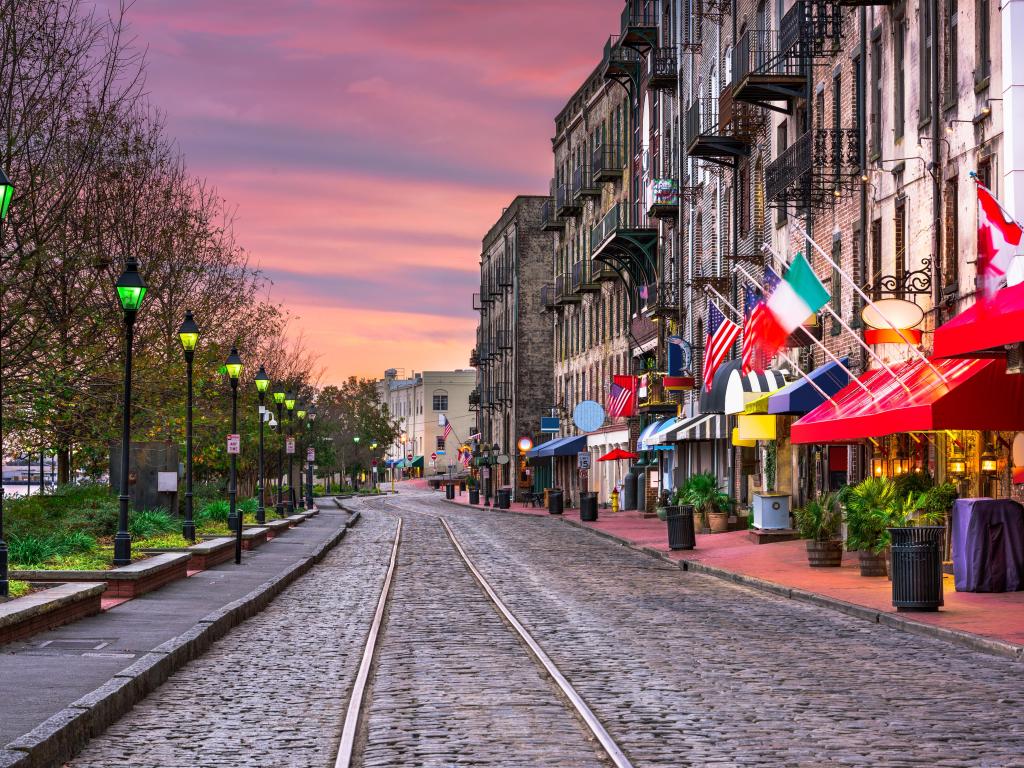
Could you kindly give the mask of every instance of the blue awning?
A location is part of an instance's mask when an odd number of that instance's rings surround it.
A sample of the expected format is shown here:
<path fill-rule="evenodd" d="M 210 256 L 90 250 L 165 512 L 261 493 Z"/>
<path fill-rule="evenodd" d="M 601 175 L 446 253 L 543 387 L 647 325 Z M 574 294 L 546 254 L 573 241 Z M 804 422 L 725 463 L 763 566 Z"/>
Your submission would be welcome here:
<path fill-rule="evenodd" d="M 549 458 L 553 456 L 573 456 L 587 448 L 587 440 L 585 435 L 558 438 L 539 445 L 527 453 L 527 457 L 532 459 L 539 458 Z"/>
<path fill-rule="evenodd" d="M 637 444 L 637 451 L 657 450 L 659 446 L 651 445 L 647 441 L 663 427 L 665 426 L 670 419 L 665 419 L 653 422 L 645 427 L 640 434 Z"/>
<path fill-rule="evenodd" d="M 768 414 L 793 414 L 804 415 L 815 409 L 825 401 L 821 393 L 804 378 L 800 377 L 771 396 L 768 401 Z M 849 384 L 849 378 L 845 369 L 848 365 L 848 357 L 840 360 L 841 364 L 834 362 L 829 362 L 817 368 L 807 375 L 818 387 L 832 397 Z"/>

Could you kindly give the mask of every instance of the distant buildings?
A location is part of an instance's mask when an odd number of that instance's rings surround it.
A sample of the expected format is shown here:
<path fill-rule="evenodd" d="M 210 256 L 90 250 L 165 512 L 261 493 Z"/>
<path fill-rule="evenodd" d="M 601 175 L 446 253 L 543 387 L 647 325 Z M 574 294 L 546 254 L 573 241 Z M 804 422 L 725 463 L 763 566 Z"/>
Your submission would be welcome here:
<path fill-rule="evenodd" d="M 386 447 L 384 458 L 403 463 L 403 467 L 420 470 L 428 474 L 447 471 L 448 465 L 456 462 L 458 448 L 475 429 L 475 413 L 470 412 L 470 393 L 476 384 L 476 372 L 472 370 L 414 372 L 409 378 L 399 378 L 398 369 L 388 369 L 383 379 L 378 381 L 378 391 L 382 403 L 387 405 L 391 416 L 400 422 L 401 434 L 395 444 Z M 444 442 L 441 415 L 452 424 L 452 435 Z M 437 457 L 432 464 L 431 455 L 436 453 Z"/>

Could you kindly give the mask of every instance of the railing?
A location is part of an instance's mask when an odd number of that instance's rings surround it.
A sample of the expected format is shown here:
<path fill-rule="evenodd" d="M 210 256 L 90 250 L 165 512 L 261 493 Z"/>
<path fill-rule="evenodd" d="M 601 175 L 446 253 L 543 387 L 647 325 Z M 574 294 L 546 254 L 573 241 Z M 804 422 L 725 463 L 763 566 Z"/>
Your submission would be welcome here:
<path fill-rule="evenodd" d="M 658 23 L 660 3 L 641 0 L 628 0 L 620 18 L 622 31 L 634 28 L 656 28 Z"/>
<path fill-rule="evenodd" d="M 798 30 L 795 36 L 784 28 L 781 34 L 769 29 L 756 29 L 748 30 L 741 35 L 732 53 L 733 83 L 739 83 L 749 75 L 801 76 L 806 74 L 806 67 L 797 54 Z"/>
<path fill-rule="evenodd" d="M 593 178 L 599 181 L 607 177 L 621 174 L 624 168 L 625 154 L 622 147 L 616 144 L 604 143 L 597 146 L 593 151 L 591 164 L 593 171 Z"/>
<path fill-rule="evenodd" d="M 657 228 L 649 219 L 646 212 L 638 209 L 625 202 L 615 204 L 602 218 L 600 222 L 591 231 L 591 244 L 595 248 L 617 232 L 623 230 L 640 230 Z"/>
<path fill-rule="evenodd" d="M 471 406 L 476 405 L 480 405 L 481 399 L 481 394 L 479 389 L 474 389 L 469 393 L 468 401 Z"/>
<path fill-rule="evenodd" d="M 733 96 L 733 90 L 727 89 L 717 98 L 703 98 L 694 100 L 686 110 L 684 127 L 687 145 L 691 150 L 699 137 L 728 137 L 742 141 L 751 140 L 765 120 L 763 110 L 758 107 L 736 101 Z"/>
<path fill-rule="evenodd" d="M 541 212 L 541 228 L 545 230 L 556 228 L 560 226 L 555 215 L 554 202 L 550 197 L 542 203 Z"/>
<path fill-rule="evenodd" d="M 653 85 L 662 87 L 674 85 L 678 77 L 678 60 L 675 48 L 658 48 L 652 53 L 650 78 Z"/>
<path fill-rule="evenodd" d="M 571 282 L 568 274 L 563 273 L 556 276 L 555 287 L 555 292 L 556 300 L 560 300 L 566 298 L 571 292 Z"/>
<path fill-rule="evenodd" d="M 857 129 L 814 129 L 806 132 L 765 168 L 765 191 L 767 201 L 780 203 L 793 202 L 800 204 L 806 201 L 815 206 L 827 201 L 830 188 L 837 191 L 861 165 L 859 138 Z"/>
<path fill-rule="evenodd" d="M 590 272 L 590 259 L 588 258 L 574 263 L 572 267 L 572 290 L 576 292 L 580 291 L 585 285 L 591 283 Z"/>
<path fill-rule="evenodd" d="M 572 194 L 575 199 L 587 194 L 595 193 L 599 194 L 599 190 L 595 190 L 593 186 L 591 168 L 587 165 L 580 165 L 574 170 L 572 178 Z"/>
<path fill-rule="evenodd" d="M 557 185 L 555 192 L 555 207 L 556 215 L 563 216 L 579 207 L 575 202 L 570 185 L 564 183 Z"/>
<path fill-rule="evenodd" d="M 510 350 L 513 348 L 512 341 L 512 335 L 510 331 L 506 330 L 499 330 L 496 334 L 496 345 L 499 350 Z"/>
<path fill-rule="evenodd" d="M 552 283 L 542 285 L 541 290 L 541 305 L 544 310 L 552 309 L 556 306 L 555 299 L 555 285 Z"/>
<path fill-rule="evenodd" d="M 621 44 L 621 36 L 612 34 L 606 42 L 604 52 L 604 60 L 606 68 L 618 72 L 630 72 L 641 64 L 642 58 L 638 51 Z"/>

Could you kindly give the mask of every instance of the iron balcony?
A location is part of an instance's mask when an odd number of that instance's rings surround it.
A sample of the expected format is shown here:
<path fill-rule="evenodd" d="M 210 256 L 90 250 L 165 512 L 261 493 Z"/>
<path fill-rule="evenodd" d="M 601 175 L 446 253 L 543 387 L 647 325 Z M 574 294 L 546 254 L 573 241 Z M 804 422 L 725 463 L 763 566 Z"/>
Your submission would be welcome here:
<path fill-rule="evenodd" d="M 593 152 L 591 166 L 593 170 L 592 181 L 598 183 L 621 180 L 625 165 L 625 152 L 619 144 L 603 143 L 596 147 Z"/>
<path fill-rule="evenodd" d="M 561 231 L 563 227 L 562 221 L 555 215 L 554 202 L 552 198 L 548 198 L 542 203 L 541 212 L 541 229 L 545 231 Z"/>
<path fill-rule="evenodd" d="M 656 43 L 658 34 L 658 23 L 660 15 L 660 2 L 649 0 L 627 0 L 620 18 L 621 39 L 624 46 L 642 49 L 651 47 Z"/>
<path fill-rule="evenodd" d="M 600 284 L 594 280 L 591 273 L 591 260 L 587 257 L 574 263 L 572 269 L 572 290 L 577 293 L 595 292 L 600 291 Z"/>
<path fill-rule="evenodd" d="M 555 285 L 556 291 L 556 300 L 559 304 L 578 303 L 583 298 L 578 294 L 574 293 L 572 287 L 571 274 L 563 273 L 557 276 Z"/>
<path fill-rule="evenodd" d="M 658 48 L 653 51 L 650 58 L 651 62 L 648 85 L 653 89 L 675 90 L 678 80 L 678 60 L 675 48 Z"/>
<path fill-rule="evenodd" d="M 567 217 L 581 212 L 581 205 L 572 193 L 570 185 L 563 183 L 556 186 L 555 193 L 555 214 L 559 217 Z"/>
<path fill-rule="evenodd" d="M 798 208 L 825 209 L 834 206 L 837 199 L 855 190 L 858 185 L 857 175 L 861 167 L 860 147 L 858 131 L 854 129 L 812 129 L 804 134 L 765 168 L 765 194 L 767 203 L 779 207 L 794 203 Z"/>
<path fill-rule="evenodd" d="M 547 311 L 556 309 L 559 306 L 556 302 L 556 295 L 555 286 L 552 282 L 541 286 L 541 303 L 542 311 Z"/>
<path fill-rule="evenodd" d="M 580 165 L 574 170 L 572 180 L 572 193 L 574 198 L 577 202 L 582 203 L 582 198 L 587 196 L 600 198 L 601 194 L 601 190 L 593 180 L 593 175 L 589 166 L 585 165 Z"/>
<path fill-rule="evenodd" d="M 751 146 L 764 119 L 758 108 L 736 103 L 731 90 L 727 90 L 716 99 L 707 98 L 697 99 L 687 108 L 685 125 L 687 150 L 688 154 L 721 165 L 734 167 L 740 157 L 749 156 Z"/>

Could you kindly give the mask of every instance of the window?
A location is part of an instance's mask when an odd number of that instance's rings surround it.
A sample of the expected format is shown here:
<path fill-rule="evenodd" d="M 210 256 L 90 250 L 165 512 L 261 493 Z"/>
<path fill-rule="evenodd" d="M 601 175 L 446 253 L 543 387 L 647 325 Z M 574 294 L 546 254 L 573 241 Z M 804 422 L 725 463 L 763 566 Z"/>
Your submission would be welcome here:
<path fill-rule="evenodd" d="M 989 9 L 990 0 L 976 0 L 975 24 L 976 28 L 976 48 L 975 83 L 979 85 L 985 82 L 990 77 L 991 71 L 990 63 L 991 33 Z"/>
<path fill-rule="evenodd" d="M 894 250 L 895 260 L 894 273 L 896 284 L 894 295 L 898 298 L 904 298 L 903 285 L 906 274 L 906 230 L 907 226 L 906 209 L 906 197 L 899 197 L 896 201 L 894 219 Z"/>
<path fill-rule="evenodd" d="M 944 253 L 942 278 L 944 287 L 948 290 L 956 291 L 959 283 L 958 234 L 958 181 L 954 178 L 946 183 L 944 226 Z"/>
<path fill-rule="evenodd" d="M 442 434 L 441 435 L 436 436 L 436 450 L 441 452 L 445 451 L 445 440 Z"/>
<path fill-rule="evenodd" d="M 448 393 L 444 390 L 436 390 L 433 394 L 433 411 L 448 411 Z"/>
<path fill-rule="evenodd" d="M 948 108 L 955 104 L 957 96 L 958 44 L 958 0 L 945 0 L 946 17 L 945 22 L 944 76 L 944 86 L 943 90 L 944 102 L 944 107 Z"/>
<path fill-rule="evenodd" d="M 881 299 L 881 288 L 880 279 L 882 271 L 882 245 L 881 241 L 882 227 L 881 219 L 876 219 L 871 226 L 871 256 L 870 273 L 867 281 L 870 288 L 870 293 L 873 300 Z"/>
<path fill-rule="evenodd" d="M 894 135 L 897 140 L 902 138 L 904 134 L 905 110 L 905 62 L 906 20 L 902 17 L 895 20 L 893 39 L 893 74 L 894 78 L 893 91 L 893 109 Z"/>
<path fill-rule="evenodd" d="M 931 119 L 932 97 L 932 63 L 933 49 L 931 7 L 930 2 L 919 3 L 919 59 L 918 63 L 919 79 L 919 121 L 923 123 Z"/>
<path fill-rule="evenodd" d="M 880 155 L 882 150 L 881 143 L 881 129 L 882 95 L 883 86 L 882 79 L 882 47 L 880 31 L 876 30 L 872 37 L 871 48 L 871 54 L 873 75 L 872 88 L 872 108 L 870 132 L 871 142 L 871 152 L 875 155 Z"/>

